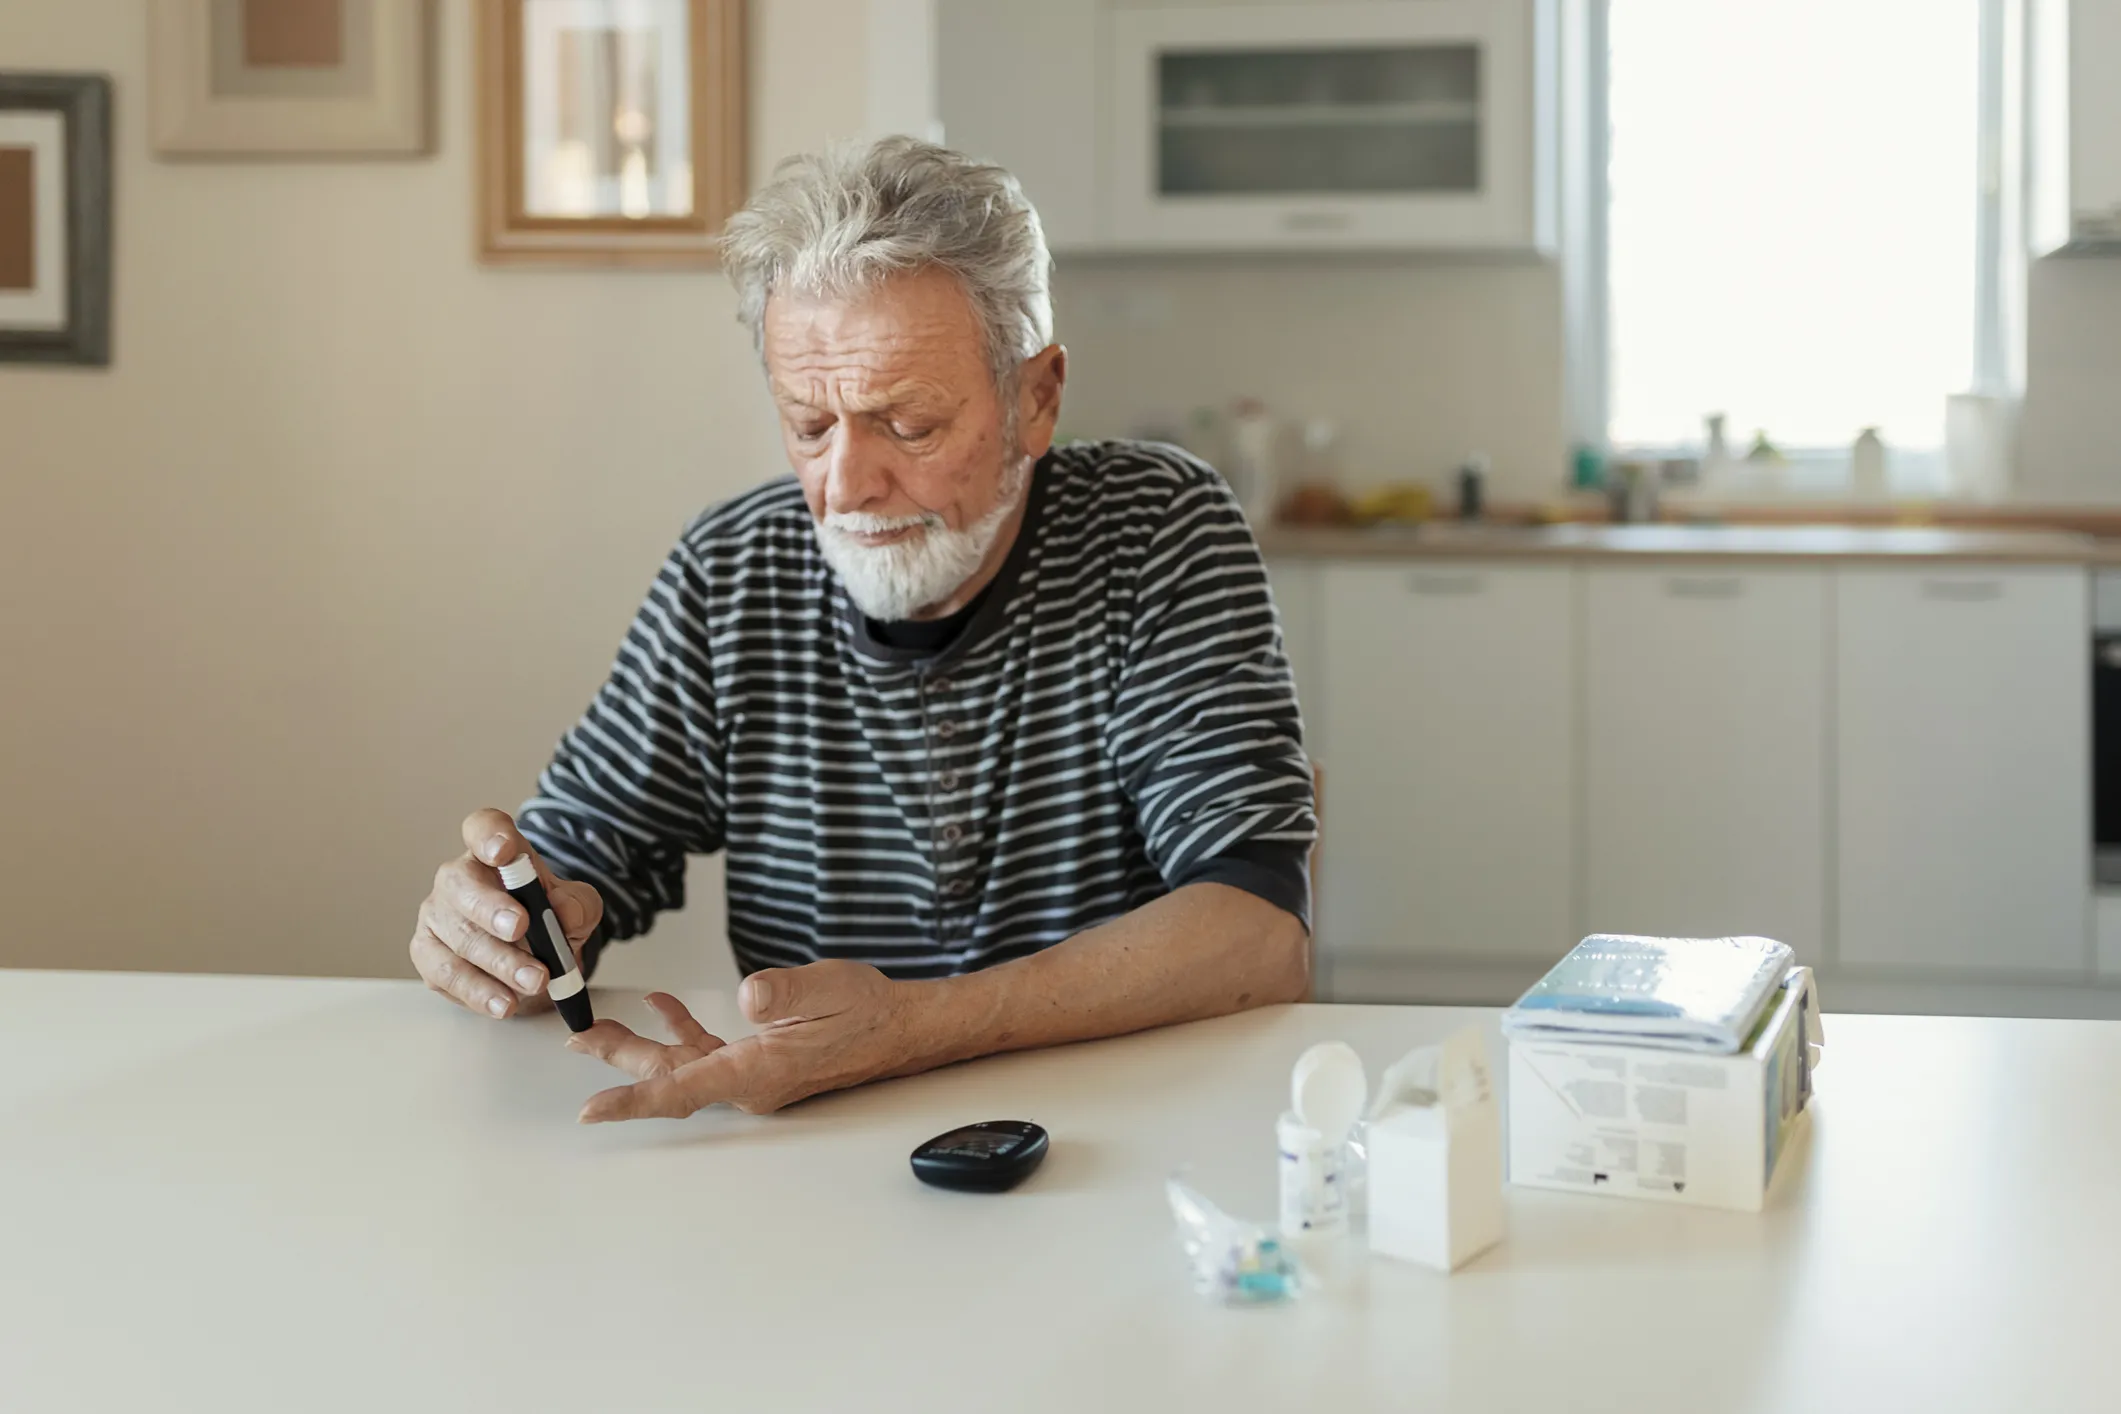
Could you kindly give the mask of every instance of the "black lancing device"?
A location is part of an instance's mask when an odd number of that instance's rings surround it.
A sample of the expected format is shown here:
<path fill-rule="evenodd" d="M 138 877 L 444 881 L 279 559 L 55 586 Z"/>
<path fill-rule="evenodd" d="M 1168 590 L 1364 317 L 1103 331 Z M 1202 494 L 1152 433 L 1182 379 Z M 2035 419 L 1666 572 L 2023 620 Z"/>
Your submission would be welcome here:
<path fill-rule="evenodd" d="M 999 1192 L 1015 1187 L 1039 1167 L 1049 1148 L 1048 1133 L 1039 1125 L 1025 1121 L 997 1120 L 963 1126 L 928 1141 L 912 1151 L 911 1168 L 920 1181 L 939 1187 L 966 1191 Z"/>
<path fill-rule="evenodd" d="M 546 895 L 533 858 L 527 852 L 500 868 L 502 887 L 525 908 L 529 919 L 525 944 L 548 973 L 548 993 L 562 1019 L 574 1033 L 586 1030 L 594 1020 L 585 982 L 576 959 Z"/>

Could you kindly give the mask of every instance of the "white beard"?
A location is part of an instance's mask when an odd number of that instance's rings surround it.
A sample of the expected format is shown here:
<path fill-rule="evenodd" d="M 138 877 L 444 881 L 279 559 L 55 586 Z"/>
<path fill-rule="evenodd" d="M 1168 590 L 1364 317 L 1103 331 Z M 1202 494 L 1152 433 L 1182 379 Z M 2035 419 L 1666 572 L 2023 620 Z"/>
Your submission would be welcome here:
<path fill-rule="evenodd" d="M 906 621 L 921 610 L 946 601 L 979 570 L 1009 517 L 1017 510 L 1029 480 L 1030 461 L 1026 458 L 1005 474 L 996 506 L 970 527 L 954 531 L 934 512 L 910 517 L 885 517 L 856 512 L 829 514 L 815 526 L 821 552 L 859 610 L 871 619 L 887 622 Z M 915 532 L 882 547 L 866 545 L 853 537 L 858 534 L 877 534 L 904 529 Z"/>

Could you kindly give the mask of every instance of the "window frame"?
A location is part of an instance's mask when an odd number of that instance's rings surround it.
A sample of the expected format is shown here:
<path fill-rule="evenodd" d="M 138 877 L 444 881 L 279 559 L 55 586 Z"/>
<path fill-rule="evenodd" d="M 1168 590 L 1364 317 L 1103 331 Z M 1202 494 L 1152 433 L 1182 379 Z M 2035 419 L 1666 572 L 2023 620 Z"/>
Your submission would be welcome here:
<path fill-rule="evenodd" d="M 1563 66 L 1560 254 L 1564 294 L 1565 422 L 1572 447 L 1591 447 L 1610 460 L 1658 461 L 1699 455 L 1700 445 L 1615 444 L 1611 441 L 1610 150 L 1610 7 L 1614 0 L 1587 0 L 1560 8 Z M 2031 70 L 2028 0 L 1978 0 L 1978 127 L 1967 178 L 1976 218 L 1975 312 L 1968 387 L 1958 390 L 2016 401 L 2023 391 L 2027 211 L 2031 194 L 2026 142 Z M 1735 489 L 1767 498 L 1779 496 L 1838 498 L 1850 494 L 1851 452 L 1847 447 L 1780 447 L 1787 461 L 1749 486 L 1742 468 Z M 1947 482 L 1944 448 L 1893 448 L 1894 494 L 1943 495 Z M 1734 443 L 1731 455 L 1742 458 L 1746 447 Z"/>

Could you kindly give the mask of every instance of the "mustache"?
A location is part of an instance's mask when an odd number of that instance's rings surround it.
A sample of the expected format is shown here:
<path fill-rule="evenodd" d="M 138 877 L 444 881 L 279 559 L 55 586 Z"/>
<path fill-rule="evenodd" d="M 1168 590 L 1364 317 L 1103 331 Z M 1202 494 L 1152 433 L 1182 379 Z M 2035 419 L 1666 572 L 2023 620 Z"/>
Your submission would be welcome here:
<path fill-rule="evenodd" d="M 944 528 L 946 524 L 942 516 L 931 511 L 910 516 L 892 517 L 859 512 L 829 513 L 821 523 L 825 529 L 846 534 L 879 534 L 908 529 L 919 528 L 932 530 Z"/>

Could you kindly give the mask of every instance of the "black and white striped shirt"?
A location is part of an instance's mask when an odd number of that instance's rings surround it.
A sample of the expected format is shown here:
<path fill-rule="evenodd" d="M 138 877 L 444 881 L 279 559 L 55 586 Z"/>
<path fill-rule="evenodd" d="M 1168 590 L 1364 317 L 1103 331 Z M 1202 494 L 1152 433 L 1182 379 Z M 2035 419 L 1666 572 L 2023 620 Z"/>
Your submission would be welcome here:
<path fill-rule="evenodd" d="M 728 934 L 743 971 L 845 957 L 902 977 L 953 975 L 1036 952 L 1196 880 L 1233 884 L 1307 919 L 1306 856 L 1317 826 L 1293 683 L 1259 554 L 1232 494 L 1212 468 L 1169 446 L 1114 441 L 1060 446 L 1037 465 L 1017 541 L 961 633 L 940 651 L 911 646 L 862 617 L 824 561 L 798 484 L 785 478 L 704 513 L 689 526 L 650 590 L 603 689 L 561 743 L 518 823 L 556 871 L 599 888 L 611 938 L 642 933 L 659 910 L 682 905 L 685 856 L 720 849 L 727 853 Z"/>

